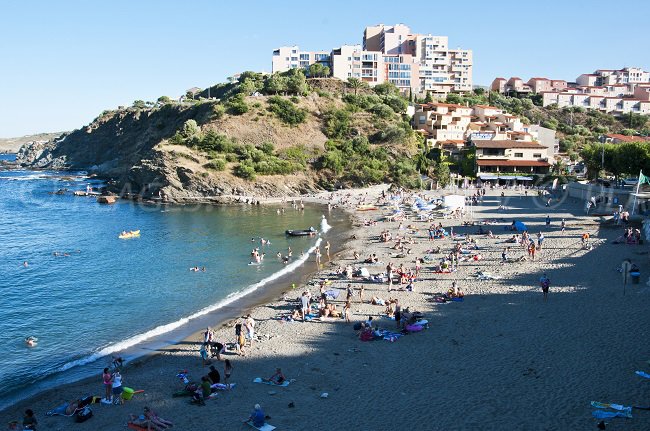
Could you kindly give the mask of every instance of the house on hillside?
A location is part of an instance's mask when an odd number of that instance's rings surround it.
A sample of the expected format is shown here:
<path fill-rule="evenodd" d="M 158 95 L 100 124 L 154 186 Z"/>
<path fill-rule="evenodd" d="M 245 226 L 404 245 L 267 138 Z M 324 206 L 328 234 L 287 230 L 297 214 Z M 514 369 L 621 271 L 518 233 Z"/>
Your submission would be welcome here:
<path fill-rule="evenodd" d="M 492 140 L 473 140 L 471 144 L 475 147 L 476 155 L 476 176 L 485 179 L 494 179 L 494 174 L 506 174 L 515 175 L 520 174 L 524 177 L 532 175 L 544 175 L 549 173 L 551 168 L 549 148 L 534 141 Z"/>

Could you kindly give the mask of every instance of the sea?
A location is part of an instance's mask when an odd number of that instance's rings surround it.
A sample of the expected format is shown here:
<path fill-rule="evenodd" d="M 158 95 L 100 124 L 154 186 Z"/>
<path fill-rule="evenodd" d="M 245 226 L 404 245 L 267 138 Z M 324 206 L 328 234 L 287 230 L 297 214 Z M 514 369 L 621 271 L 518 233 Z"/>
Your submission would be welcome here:
<path fill-rule="evenodd" d="M 113 354 L 123 356 L 128 361 L 185 338 L 208 325 L 236 316 L 252 305 L 274 297 L 303 281 L 309 272 L 316 270 L 313 250 L 323 241 L 341 242 L 336 233 L 346 230 L 348 221 L 346 215 L 317 205 L 306 205 L 304 210 L 294 209 L 292 204 L 225 206 L 196 205 L 182 206 L 148 205 L 131 201 L 119 201 L 113 205 L 99 204 L 91 197 L 74 197 L 72 191 L 102 186 L 101 181 L 87 177 L 84 172 L 0 170 L 0 340 L 2 363 L 0 370 L 0 409 L 45 389 L 101 373 Z M 314 237 L 287 237 L 284 230 L 314 227 L 320 231 L 323 224 L 331 226 L 331 230 Z M 253 247 L 266 255 L 260 264 L 250 264 Z M 121 231 L 140 230 L 140 237 L 119 240 Z M 30 336 L 39 339 L 34 347 L 28 347 L 24 340 Z M 293 256 L 287 264 L 276 254 L 287 255 L 290 246 Z M 0 155 L 0 160 L 12 160 L 12 155 Z M 261 237 L 271 244 L 261 245 Z M 206 271 L 191 271 L 195 266 Z"/>

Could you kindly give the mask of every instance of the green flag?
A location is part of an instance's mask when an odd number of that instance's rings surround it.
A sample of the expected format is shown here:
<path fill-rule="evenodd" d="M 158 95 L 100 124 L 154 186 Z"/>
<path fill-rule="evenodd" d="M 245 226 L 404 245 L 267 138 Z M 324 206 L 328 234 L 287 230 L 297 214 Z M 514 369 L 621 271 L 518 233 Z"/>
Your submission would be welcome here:
<path fill-rule="evenodd" d="M 642 174 L 640 174 L 639 179 L 639 185 L 646 184 L 650 184 L 650 177 L 646 176 Z"/>

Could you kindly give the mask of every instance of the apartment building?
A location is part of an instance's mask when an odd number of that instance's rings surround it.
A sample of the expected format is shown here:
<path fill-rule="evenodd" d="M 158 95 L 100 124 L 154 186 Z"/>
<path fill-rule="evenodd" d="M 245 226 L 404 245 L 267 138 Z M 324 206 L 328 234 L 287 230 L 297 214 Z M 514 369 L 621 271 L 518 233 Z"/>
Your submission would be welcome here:
<path fill-rule="evenodd" d="M 541 175 L 546 174 L 550 171 L 551 163 L 549 163 L 549 149 L 537 142 L 525 141 L 501 140 L 472 140 L 472 144 L 475 149 L 476 155 L 476 175 L 484 179 L 488 179 L 481 175 L 488 173 L 492 174 L 499 173 L 530 175 Z"/>
<path fill-rule="evenodd" d="M 434 97 L 443 98 L 450 92 L 472 91 L 472 70 L 473 62 L 471 50 L 449 49 L 447 36 L 413 34 L 408 26 L 401 24 L 389 26 L 380 24 L 364 28 L 362 45 L 344 45 L 329 52 L 302 52 L 295 46 L 278 48 L 273 52 L 272 72 L 280 72 L 299 67 L 306 68 L 315 62 L 330 65 L 332 76 L 344 80 L 355 77 L 371 85 L 387 82 L 393 83 L 404 92 L 411 92 L 422 95 L 429 93 Z"/>
<path fill-rule="evenodd" d="M 626 68 L 616 70 L 604 69 L 599 69 L 591 74 L 582 74 L 576 79 L 576 83 L 580 86 L 602 86 L 633 83 L 646 83 L 650 82 L 650 73 L 636 67 L 624 67 Z"/>
<path fill-rule="evenodd" d="M 581 107 L 589 109 L 596 109 L 615 115 L 620 115 L 632 112 L 646 115 L 650 114 L 650 73 L 635 67 L 627 67 L 622 69 L 598 69 L 594 73 L 582 74 L 576 78 L 576 83 L 571 83 L 561 80 L 552 80 L 545 78 L 531 78 L 525 85 L 520 78 L 514 77 L 507 80 L 498 76 L 492 83 L 491 90 L 506 94 L 525 94 L 532 93 L 542 95 L 543 106 L 556 104 L 560 107 Z"/>
<path fill-rule="evenodd" d="M 326 51 L 300 51 L 298 46 L 285 46 L 274 50 L 272 60 L 272 72 L 283 71 L 287 71 L 295 68 L 308 69 L 311 64 L 319 63 L 325 66 L 330 66 L 331 61 L 330 57 L 331 53 Z"/>
<path fill-rule="evenodd" d="M 460 147 L 467 141 L 472 139 L 491 140 L 505 140 L 532 141 L 537 138 L 536 133 L 532 131 L 528 125 L 524 125 L 518 117 L 496 107 L 484 105 L 477 105 L 470 107 L 461 105 L 433 102 L 416 106 L 413 122 L 414 128 L 427 137 L 428 145 L 441 148 L 453 144 Z"/>

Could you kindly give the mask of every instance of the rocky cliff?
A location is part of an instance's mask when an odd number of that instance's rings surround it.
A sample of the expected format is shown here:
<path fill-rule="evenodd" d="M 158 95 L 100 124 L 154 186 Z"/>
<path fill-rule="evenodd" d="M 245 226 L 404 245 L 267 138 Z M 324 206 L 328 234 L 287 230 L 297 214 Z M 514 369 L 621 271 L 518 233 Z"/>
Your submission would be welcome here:
<path fill-rule="evenodd" d="M 308 173 L 289 176 L 270 175 L 247 181 L 232 174 L 231 170 L 215 171 L 204 167 L 211 160 L 205 154 L 182 145 L 172 145 L 169 140 L 187 121 L 193 118 L 203 130 L 213 130 L 232 138 L 235 142 L 257 146 L 264 142 L 273 142 L 278 148 L 299 144 L 321 147 L 327 139 L 320 130 L 320 122 L 316 117 L 297 127 L 289 127 L 266 115 L 265 98 L 250 98 L 251 112 L 236 116 L 215 114 L 216 102 L 189 104 L 169 104 L 155 108 L 139 109 L 132 108 L 105 112 L 88 125 L 47 142 L 32 142 L 25 145 L 18 151 L 17 162 L 24 166 L 45 169 L 83 170 L 108 180 L 113 192 L 139 194 L 145 198 L 163 198 L 171 202 L 206 201 L 229 201 L 237 196 L 278 197 L 291 196 L 315 189 L 314 180 Z M 316 115 L 319 103 L 312 98 L 303 102 Z"/>

